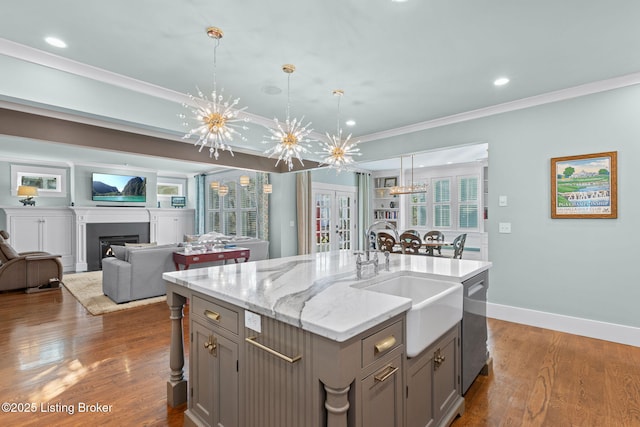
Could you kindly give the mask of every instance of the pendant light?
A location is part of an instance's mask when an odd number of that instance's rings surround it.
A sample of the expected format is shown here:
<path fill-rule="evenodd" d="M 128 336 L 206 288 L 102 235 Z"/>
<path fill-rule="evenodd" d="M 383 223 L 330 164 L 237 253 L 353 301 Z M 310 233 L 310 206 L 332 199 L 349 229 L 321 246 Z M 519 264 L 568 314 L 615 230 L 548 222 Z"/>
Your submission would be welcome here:
<path fill-rule="evenodd" d="M 224 34 L 222 30 L 216 27 L 209 27 L 206 31 L 208 36 L 215 41 L 214 51 L 213 88 L 210 99 L 197 88 L 198 97 L 188 94 L 192 104 L 183 104 L 186 108 L 190 109 L 193 117 L 197 123 L 196 127 L 191 129 L 182 137 L 189 140 L 193 136 L 197 137 L 195 144 L 201 152 L 205 146 L 209 146 L 209 155 L 217 160 L 219 156 L 219 150 L 228 151 L 233 157 L 233 152 L 229 143 L 236 137 L 246 141 L 239 131 L 249 129 L 241 122 L 247 122 L 249 118 L 240 118 L 240 113 L 248 107 L 237 109 L 240 98 L 232 99 L 230 95 L 225 101 L 222 94 L 225 89 L 217 90 L 216 72 L 217 63 L 216 54 L 220 41 Z M 180 119 L 186 120 L 187 115 L 179 114 Z M 184 120 L 183 125 L 189 127 L 189 123 Z"/>
<path fill-rule="evenodd" d="M 353 156 L 361 156 L 360 149 L 355 147 L 359 144 L 359 141 L 351 141 L 351 134 L 348 135 L 345 140 L 342 140 L 342 130 L 340 126 L 340 101 L 345 92 L 341 89 L 337 89 L 332 92 L 334 96 L 338 97 L 337 120 L 337 129 L 335 135 L 330 135 L 326 133 L 327 140 L 321 143 L 322 152 L 318 153 L 325 155 L 320 164 L 325 164 L 329 167 L 339 171 L 347 169 L 347 166 L 353 162 Z"/>
<path fill-rule="evenodd" d="M 303 125 L 304 115 L 300 120 L 290 118 L 290 79 L 291 75 L 296 69 L 293 64 L 283 64 L 282 71 L 287 74 L 287 95 L 286 118 L 285 122 L 281 123 L 277 118 L 274 118 L 274 128 L 268 128 L 271 135 L 265 136 L 266 140 L 262 143 L 276 143 L 276 145 L 264 152 L 270 157 L 278 156 L 276 167 L 281 160 L 286 163 L 289 171 L 293 170 L 293 158 L 297 158 L 301 165 L 304 166 L 302 158 L 302 154 L 307 153 L 314 139 L 308 138 L 308 135 L 313 131 L 309 127 L 311 123 Z"/>

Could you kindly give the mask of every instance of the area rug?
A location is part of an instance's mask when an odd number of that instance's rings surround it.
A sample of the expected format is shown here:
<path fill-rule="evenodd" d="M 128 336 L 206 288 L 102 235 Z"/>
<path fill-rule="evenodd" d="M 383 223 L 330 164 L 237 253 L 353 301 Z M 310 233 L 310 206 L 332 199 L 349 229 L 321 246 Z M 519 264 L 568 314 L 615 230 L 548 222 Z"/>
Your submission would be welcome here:
<path fill-rule="evenodd" d="M 161 296 L 134 301 L 125 303 L 117 304 L 108 297 L 102 293 L 102 271 L 89 272 L 70 274 L 65 274 L 63 280 L 64 287 L 93 315 L 98 315 L 160 302 L 166 301 L 166 296 Z"/>

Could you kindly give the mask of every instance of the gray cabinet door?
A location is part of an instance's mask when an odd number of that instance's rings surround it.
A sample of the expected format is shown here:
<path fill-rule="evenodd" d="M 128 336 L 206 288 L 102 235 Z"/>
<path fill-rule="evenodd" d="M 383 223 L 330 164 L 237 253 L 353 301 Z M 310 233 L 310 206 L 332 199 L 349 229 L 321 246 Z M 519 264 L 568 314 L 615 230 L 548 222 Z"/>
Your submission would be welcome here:
<path fill-rule="evenodd" d="M 427 427 L 434 425 L 433 393 L 432 389 L 433 379 L 433 353 L 429 352 L 425 352 L 416 358 L 410 360 L 408 364 L 407 381 L 407 427 Z"/>
<path fill-rule="evenodd" d="M 208 426 L 238 427 L 238 407 L 239 395 L 238 372 L 238 344 L 220 333 L 217 329 L 208 328 L 193 320 L 192 325 L 193 340 L 190 351 L 193 351 L 191 374 L 199 381 L 192 381 L 192 403 L 191 408 Z"/>
<path fill-rule="evenodd" d="M 460 387 L 459 380 L 460 376 L 459 365 L 459 350 L 457 328 L 451 332 L 447 334 L 434 346 L 433 359 L 433 390 L 435 419 L 440 420 L 457 400 L 460 395 Z"/>
<path fill-rule="evenodd" d="M 399 355 L 367 377 L 363 378 L 361 386 L 362 394 L 360 401 L 362 406 L 362 426 L 371 427 L 399 427 L 403 425 L 403 407 L 402 356 Z"/>

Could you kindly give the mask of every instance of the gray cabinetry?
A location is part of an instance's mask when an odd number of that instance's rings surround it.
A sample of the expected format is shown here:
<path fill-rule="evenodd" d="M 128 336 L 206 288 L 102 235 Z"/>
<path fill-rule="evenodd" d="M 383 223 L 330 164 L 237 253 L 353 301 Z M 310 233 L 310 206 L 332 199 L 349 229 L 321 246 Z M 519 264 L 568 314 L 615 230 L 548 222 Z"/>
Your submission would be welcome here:
<path fill-rule="evenodd" d="M 459 328 L 458 325 L 446 333 L 436 342 L 415 358 L 407 359 L 407 388 L 406 393 L 407 427 L 445 426 L 449 424 L 457 414 L 461 414 L 464 402 L 461 396 L 460 375 L 460 351 Z"/>
<path fill-rule="evenodd" d="M 239 357 L 238 330 L 239 312 L 233 309 L 195 296 L 192 303 L 191 328 L 191 349 L 190 378 L 197 378 L 197 381 L 191 381 L 189 417 L 185 417 L 186 425 L 225 426 L 230 427 L 239 426 Z"/>
<path fill-rule="evenodd" d="M 402 368 L 402 355 L 399 354 L 387 362 L 376 364 L 376 370 L 364 378 L 361 383 L 362 426 L 373 427 L 399 427 L 403 426 L 403 404 L 402 393 L 403 389 Z"/>
<path fill-rule="evenodd" d="M 369 427 L 399 427 L 404 425 L 403 394 L 404 323 L 399 321 L 378 330 L 374 329 L 371 334 L 361 339 L 361 358 L 362 368 L 360 376 L 359 401 L 361 425 Z"/>

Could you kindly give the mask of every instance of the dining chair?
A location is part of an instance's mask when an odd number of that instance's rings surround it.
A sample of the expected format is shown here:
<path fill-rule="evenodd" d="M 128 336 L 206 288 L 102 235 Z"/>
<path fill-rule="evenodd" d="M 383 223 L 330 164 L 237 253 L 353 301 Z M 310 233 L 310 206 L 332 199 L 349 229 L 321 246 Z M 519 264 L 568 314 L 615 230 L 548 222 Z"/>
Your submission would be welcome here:
<path fill-rule="evenodd" d="M 419 250 L 422 246 L 422 242 L 419 235 L 411 233 L 412 232 L 405 231 L 399 237 L 403 250 L 404 254 L 419 254 Z"/>
<path fill-rule="evenodd" d="M 455 238 L 452 245 L 454 249 L 454 253 L 452 257 L 450 258 L 457 259 L 462 259 L 462 255 L 464 248 L 465 243 L 467 234 L 463 233 Z"/>
<path fill-rule="evenodd" d="M 397 248 L 397 243 L 394 236 L 388 233 L 384 232 L 378 232 L 377 235 L 378 250 L 382 252 L 387 251 L 391 253 L 401 253 L 402 251 Z"/>
<path fill-rule="evenodd" d="M 440 231 L 432 230 L 427 232 L 424 236 L 423 241 L 427 241 L 431 242 L 433 241 L 440 242 L 444 243 L 445 238 L 444 234 Z M 437 250 L 439 255 L 442 255 L 441 250 L 443 246 L 436 246 L 429 248 L 428 252 L 432 253 Z"/>

